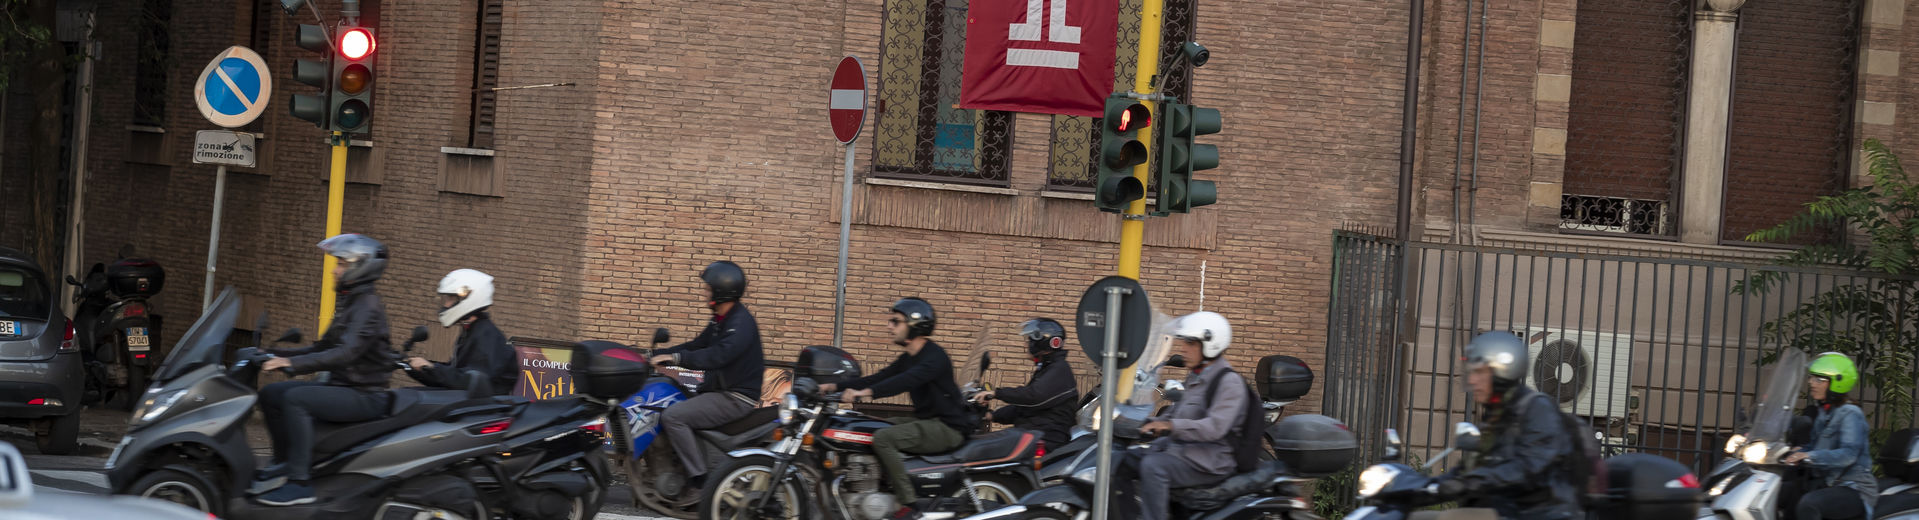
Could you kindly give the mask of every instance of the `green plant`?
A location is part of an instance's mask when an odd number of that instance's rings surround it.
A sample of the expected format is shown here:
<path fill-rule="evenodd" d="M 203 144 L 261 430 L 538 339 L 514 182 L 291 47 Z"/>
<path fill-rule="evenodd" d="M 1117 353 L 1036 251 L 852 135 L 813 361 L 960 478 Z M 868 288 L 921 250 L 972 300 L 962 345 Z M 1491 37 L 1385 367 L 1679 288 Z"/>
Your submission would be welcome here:
<path fill-rule="evenodd" d="M 1782 242 L 1813 231 L 1849 227 L 1865 238 L 1863 243 L 1848 242 L 1815 244 L 1797 249 L 1776 259 L 1783 266 L 1837 266 L 1875 273 L 1870 277 L 1850 277 L 1816 294 L 1792 310 L 1760 326 L 1763 339 L 1775 347 L 1761 355 L 1761 365 L 1774 363 L 1783 348 L 1794 348 L 1812 354 L 1834 350 L 1851 356 L 1858 364 L 1863 382 L 1878 391 L 1880 424 L 1893 426 L 1872 431 L 1875 446 L 1895 428 L 1910 424 L 1913 418 L 1914 355 L 1919 349 L 1919 334 L 1914 333 L 1919 287 L 1914 278 L 1919 264 L 1919 187 L 1907 175 L 1897 157 L 1877 139 L 1868 139 L 1863 146 L 1871 185 L 1823 197 L 1806 205 L 1805 211 L 1776 226 L 1748 234 L 1747 242 Z M 1781 285 L 1791 274 L 1778 270 L 1765 270 L 1733 285 L 1733 294 L 1763 294 Z"/>

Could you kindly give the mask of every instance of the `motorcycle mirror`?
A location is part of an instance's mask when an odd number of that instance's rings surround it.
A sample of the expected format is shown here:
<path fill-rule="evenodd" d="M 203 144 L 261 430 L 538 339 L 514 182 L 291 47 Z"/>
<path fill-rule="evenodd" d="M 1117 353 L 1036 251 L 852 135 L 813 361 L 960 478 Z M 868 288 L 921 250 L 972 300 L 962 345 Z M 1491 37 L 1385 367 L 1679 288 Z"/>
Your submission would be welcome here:
<path fill-rule="evenodd" d="M 1174 379 L 1166 379 L 1162 381 L 1160 392 L 1161 396 L 1168 401 L 1177 402 L 1183 397 L 1183 393 L 1185 386 L 1182 381 Z"/>
<path fill-rule="evenodd" d="M 421 326 L 417 326 L 413 329 L 407 342 L 416 343 L 427 340 L 429 337 L 429 329 L 423 325 Z"/>
<path fill-rule="evenodd" d="M 980 370 L 982 379 L 989 367 L 991 360 L 991 355 L 989 351 L 988 353 L 983 353 L 980 365 Z"/>
<path fill-rule="evenodd" d="M 66 275 L 65 280 L 68 284 L 76 286 L 82 286 L 83 284 L 76 278 L 72 275 L 68 274 L 70 275 Z"/>
<path fill-rule="evenodd" d="M 651 342 L 654 344 L 664 343 L 670 340 L 670 333 L 667 328 L 655 328 Z"/>
<path fill-rule="evenodd" d="M 1454 447 L 1460 450 L 1472 450 L 1477 448 L 1480 441 L 1481 431 L 1473 424 L 1469 422 L 1459 422 L 1455 428 L 1455 440 Z"/>
<path fill-rule="evenodd" d="M 298 328 L 289 328 L 282 336 L 275 340 L 275 343 L 300 343 L 303 339 L 303 332 Z"/>

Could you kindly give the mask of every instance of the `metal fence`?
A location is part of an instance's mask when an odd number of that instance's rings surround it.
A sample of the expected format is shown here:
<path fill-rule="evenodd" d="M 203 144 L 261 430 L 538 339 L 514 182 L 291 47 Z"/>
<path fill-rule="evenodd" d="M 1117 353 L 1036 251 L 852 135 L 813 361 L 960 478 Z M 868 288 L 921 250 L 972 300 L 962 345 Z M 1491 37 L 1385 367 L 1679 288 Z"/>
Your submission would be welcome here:
<path fill-rule="evenodd" d="M 1349 424 L 1362 440 L 1359 465 L 1377 459 L 1384 428 L 1398 428 L 1411 456 L 1423 461 L 1450 442 L 1450 424 L 1469 419 L 1475 404 L 1466 392 L 1459 357 L 1471 336 L 1488 331 L 1510 331 L 1526 339 L 1532 350 L 1531 386 L 1558 399 L 1562 409 L 1590 422 L 1608 453 L 1645 452 L 1672 458 L 1701 471 L 1717 462 L 1722 445 L 1741 425 L 1768 370 L 1763 359 L 1787 345 L 1815 354 L 1837 348 L 1866 353 L 1855 358 L 1867 366 L 1912 367 L 1915 330 L 1916 279 L 1833 269 L 1777 266 L 1684 258 L 1652 258 L 1572 251 L 1511 249 L 1398 241 L 1377 235 L 1344 231 L 1335 233 L 1324 412 Z M 1855 390 L 1878 430 L 1912 426 L 1912 387 Z M 1767 282 L 1766 291 L 1737 291 L 1745 283 Z M 1809 301 L 1816 312 L 1799 311 Z"/>

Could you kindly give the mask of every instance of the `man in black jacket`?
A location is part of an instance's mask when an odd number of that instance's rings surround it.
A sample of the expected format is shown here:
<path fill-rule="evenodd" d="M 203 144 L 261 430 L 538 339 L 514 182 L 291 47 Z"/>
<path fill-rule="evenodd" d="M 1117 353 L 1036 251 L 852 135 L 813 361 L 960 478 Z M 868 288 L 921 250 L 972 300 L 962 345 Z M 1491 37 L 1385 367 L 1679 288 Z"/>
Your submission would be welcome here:
<path fill-rule="evenodd" d="M 656 352 L 651 361 L 658 366 L 668 364 L 704 371 L 704 379 L 696 389 L 697 395 L 667 408 L 662 415 L 662 427 L 689 476 L 687 490 L 702 488 L 708 468 L 703 452 L 697 445 L 693 430 L 716 428 L 745 417 L 759 403 L 764 375 L 764 358 L 760 332 L 753 316 L 741 301 L 746 287 L 746 280 L 740 267 L 730 261 L 717 261 L 709 265 L 700 276 L 709 288 L 708 306 L 714 314 L 712 320 L 699 335 L 689 342 Z"/>
<path fill-rule="evenodd" d="M 917 518 L 914 489 L 905 469 L 902 452 L 923 453 L 941 453 L 957 449 L 965 440 L 965 434 L 978 428 L 978 417 L 967 413 L 954 377 L 951 359 L 943 348 L 928 338 L 935 328 L 936 321 L 932 305 L 919 298 L 909 297 L 896 301 L 890 309 L 894 315 L 888 320 L 888 329 L 904 352 L 890 365 L 878 373 L 838 384 L 821 384 L 821 393 L 846 388 L 841 398 L 848 403 L 864 397 L 882 398 L 908 392 L 912 402 L 915 421 L 880 429 L 874 434 L 872 446 L 890 481 L 891 488 L 901 506 L 892 517 L 898 519 Z"/>
<path fill-rule="evenodd" d="M 1064 347 L 1065 329 L 1053 319 L 1035 318 L 1022 324 L 1022 336 L 1027 340 L 1027 349 L 1037 367 L 1028 385 L 978 394 L 974 399 L 982 403 L 995 398 L 1008 404 L 991 412 L 991 419 L 996 422 L 1039 432 L 1046 443 L 1053 446 L 1062 446 L 1070 440 L 1070 429 L 1075 422 L 1075 408 L 1077 404 L 1077 384 Z"/>
<path fill-rule="evenodd" d="M 458 269 L 445 276 L 439 286 L 443 309 L 438 317 L 444 327 L 452 327 L 457 324 L 461 326 L 452 363 L 436 363 L 417 356 L 408 359 L 409 376 L 428 386 L 466 390 L 468 383 L 466 371 L 478 371 L 487 376 L 491 395 L 508 395 L 515 389 L 519 376 L 518 357 L 504 335 L 491 320 L 487 310 L 492 306 L 494 289 L 491 276 L 473 269 Z"/>
<path fill-rule="evenodd" d="M 1528 345 L 1511 333 L 1495 331 L 1481 334 L 1467 345 L 1464 358 L 1473 399 L 1482 406 L 1477 421 L 1482 432 L 1480 453 L 1438 480 L 1435 494 L 1443 500 L 1459 500 L 1464 507 L 1495 509 L 1501 518 L 1524 518 L 1530 520 L 1568 520 L 1582 515 L 1570 465 L 1586 463 L 1573 457 L 1575 447 L 1554 400 L 1524 385 L 1530 365 Z"/>
<path fill-rule="evenodd" d="M 373 420 L 387 413 L 391 398 L 386 392 L 394 363 L 400 356 L 391 349 L 387 317 L 383 303 L 373 286 L 382 275 L 389 254 L 385 245 L 371 238 L 355 234 L 342 234 L 321 242 L 318 247 L 339 261 L 334 271 L 339 296 L 331 325 L 317 343 L 308 347 L 270 351 L 275 355 L 260 366 L 263 371 L 285 369 L 293 375 L 330 371 L 328 382 L 290 381 L 270 384 L 261 391 L 261 403 L 279 461 L 256 474 L 260 480 L 288 479 L 285 484 L 256 498 L 266 505 L 294 505 L 314 502 L 313 490 L 308 485 L 314 439 L 312 431 L 315 420 L 339 423 Z"/>

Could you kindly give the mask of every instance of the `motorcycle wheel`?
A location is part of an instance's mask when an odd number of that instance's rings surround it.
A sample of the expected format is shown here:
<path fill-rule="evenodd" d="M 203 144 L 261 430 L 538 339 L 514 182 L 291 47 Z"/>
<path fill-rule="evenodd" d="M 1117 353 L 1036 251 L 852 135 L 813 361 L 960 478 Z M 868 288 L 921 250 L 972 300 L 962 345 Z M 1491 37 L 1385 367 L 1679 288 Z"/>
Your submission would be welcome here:
<path fill-rule="evenodd" d="M 170 466 L 143 475 L 125 490 L 125 494 L 169 501 L 218 516 L 224 515 L 223 500 L 218 490 L 197 474 L 176 466 Z"/>
<path fill-rule="evenodd" d="M 1019 502 L 1019 498 L 1032 490 L 1021 480 L 1013 477 L 998 475 L 989 475 L 973 479 L 972 491 L 988 510 Z M 957 498 L 970 498 L 966 490 L 962 489 L 956 492 L 953 496 Z M 985 511 L 974 511 L 980 513 Z"/>
<path fill-rule="evenodd" d="M 622 466 L 627 475 L 628 486 L 634 497 L 644 506 L 653 511 L 669 517 L 684 520 L 694 520 L 699 518 L 700 499 L 696 495 L 692 500 L 683 499 L 677 501 L 663 495 L 658 488 L 658 472 L 653 469 L 663 460 L 670 462 L 671 454 L 654 452 L 638 458 L 629 458 Z M 661 440 L 656 439 L 654 447 L 661 447 Z M 688 490 L 681 490 L 682 495 L 689 494 Z"/>
<path fill-rule="evenodd" d="M 796 520 L 802 518 L 805 504 L 800 483 L 789 480 L 778 480 L 773 471 L 776 461 L 770 456 L 752 455 L 725 462 L 709 474 L 709 481 L 700 496 L 699 518 L 714 520 L 740 520 L 764 518 L 761 511 L 752 511 L 751 504 L 767 493 L 777 493 L 770 499 L 769 508 L 777 508 L 775 519 Z"/>

